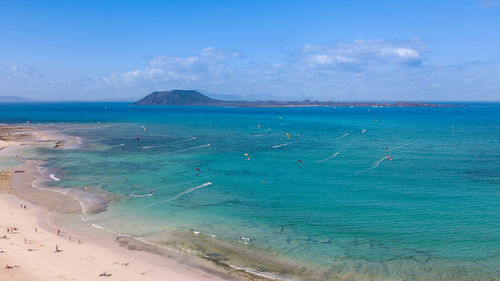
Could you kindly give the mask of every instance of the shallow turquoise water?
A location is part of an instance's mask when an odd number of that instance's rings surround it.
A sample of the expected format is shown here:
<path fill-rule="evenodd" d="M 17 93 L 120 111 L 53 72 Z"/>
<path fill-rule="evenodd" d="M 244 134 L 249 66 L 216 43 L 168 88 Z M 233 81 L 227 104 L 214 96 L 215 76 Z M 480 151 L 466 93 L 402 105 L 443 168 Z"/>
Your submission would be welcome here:
<path fill-rule="evenodd" d="M 0 105 L 0 123 L 51 123 L 61 131 L 83 138 L 82 148 L 74 150 L 39 150 L 39 156 L 48 161 L 48 168 L 62 180 L 53 184 L 64 187 L 95 187 L 124 196 L 109 206 L 107 211 L 88 218 L 90 222 L 117 232 L 158 239 L 172 230 L 199 231 L 245 247 L 253 247 L 299 261 L 307 261 L 312 270 L 326 272 L 334 268 L 363 275 L 397 279 L 458 280 L 500 279 L 500 104 L 476 104 L 466 107 L 442 108 L 261 108 L 138 107 L 121 103 L 67 103 L 61 104 Z M 250 245 L 245 245 L 246 240 L 239 237 L 250 237 Z M 386 147 L 392 159 L 386 159 Z"/>

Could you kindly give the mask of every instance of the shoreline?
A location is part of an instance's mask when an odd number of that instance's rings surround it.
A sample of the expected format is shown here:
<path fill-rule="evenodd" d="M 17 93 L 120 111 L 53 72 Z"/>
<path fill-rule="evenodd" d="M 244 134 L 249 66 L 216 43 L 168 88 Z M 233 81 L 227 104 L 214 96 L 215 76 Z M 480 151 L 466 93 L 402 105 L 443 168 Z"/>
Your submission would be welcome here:
<path fill-rule="evenodd" d="M 0 239 L 0 279 L 8 281 L 13 280 L 94 280 L 100 277 L 106 277 L 131 280 L 162 280 L 166 275 L 172 280 L 243 280 L 244 276 L 236 270 L 229 272 L 212 263 L 181 253 L 170 253 L 165 256 L 141 250 L 132 250 L 114 241 L 112 235 L 104 235 L 96 229 L 94 235 L 90 236 L 69 227 L 57 223 L 54 217 L 59 215 L 80 214 L 87 212 L 99 212 L 103 206 L 82 212 L 83 203 L 69 194 L 45 188 L 35 188 L 31 185 L 37 177 L 37 166 L 42 162 L 26 159 L 24 164 L 14 166 L 0 173 L 0 233 L 4 238 Z M 0 142 L 0 156 L 7 159 L 14 156 L 18 149 L 27 146 L 41 144 L 61 148 L 68 141 L 54 140 L 44 132 L 36 131 L 25 133 L 32 129 L 16 126 L 2 127 Z M 6 229 L 16 229 L 13 233 Z M 60 252 L 55 251 L 57 245 Z M 26 209 L 19 207 L 26 205 Z"/>
<path fill-rule="evenodd" d="M 46 163 L 40 160 L 34 160 L 30 153 L 29 157 L 21 158 L 25 163 L 10 167 L 10 185 L 6 192 L 20 200 L 30 201 L 37 209 L 44 210 L 43 215 L 36 215 L 37 226 L 55 234 L 58 228 L 74 238 L 81 236 L 81 240 L 107 251 L 105 255 L 121 253 L 133 262 L 145 262 L 161 260 L 168 265 L 166 271 L 170 267 L 181 267 L 187 275 L 172 280 L 201 280 L 190 275 L 192 271 L 203 275 L 202 280 L 305 280 L 323 280 L 322 273 L 307 267 L 307 262 L 291 261 L 253 247 L 240 247 L 228 241 L 217 239 L 212 235 L 195 231 L 173 233 L 167 241 L 137 237 L 116 232 L 95 224 L 86 223 L 84 217 L 88 214 L 96 214 L 105 210 L 111 199 L 88 207 L 83 202 L 87 196 L 101 194 L 104 190 L 88 191 L 78 188 L 60 188 L 43 184 L 56 181 L 57 175 L 44 171 Z M 73 149 L 81 145 L 81 140 L 77 137 L 63 135 L 54 127 L 29 127 L 21 125 L 12 126 L 15 130 L 30 131 L 17 137 L 11 135 L 8 142 L 2 142 L 5 149 L 0 149 L 0 155 L 14 157 L 16 148 L 22 151 L 31 146 L 53 149 Z M 364 280 L 365 276 L 340 270 L 327 273 L 335 275 L 333 280 Z M 154 277 L 142 279 L 137 280 L 162 280 L 162 278 Z M 0 141 L 3 139 L 2 130 L 7 126 L 3 125 L 0 128 Z M 145 256 L 137 259 L 138 252 Z M 49 278 L 40 280 L 54 280 Z"/>
<path fill-rule="evenodd" d="M 174 280 L 228 280 L 216 272 L 207 272 L 181 264 L 172 259 L 168 259 L 142 251 L 131 251 L 108 242 L 104 239 L 100 240 L 80 234 L 70 229 L 58 228 L 50 218 L 52 212 L 34 204 L 28 203 L 9 192 L 2 190 L 0 197 L 0 230 L 5 237 L 0 244 L 0 260 L 2 267 L 0 274 L 3 280 L 60 280 L 94 280 L 101 274 L 105 272 L 116 278 L 127 278 L 127 280 L 161 280 L 162 276 L 169 276 Z M 6 232 L 7 228 L 16 229 L 13 231 Z M 61 252 L 55 252 L 56 245 Z M 26 205 L 26 209 L 19 207 Z M 6 268 L 10 265 L 14 268 Z"/>

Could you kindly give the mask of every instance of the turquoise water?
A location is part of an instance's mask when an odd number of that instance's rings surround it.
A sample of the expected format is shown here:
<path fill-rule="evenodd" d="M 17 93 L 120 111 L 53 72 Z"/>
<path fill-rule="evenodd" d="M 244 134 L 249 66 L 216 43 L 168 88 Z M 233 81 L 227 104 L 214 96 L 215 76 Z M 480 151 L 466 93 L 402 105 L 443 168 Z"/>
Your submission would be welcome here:
<path fill-rule="evenodd" d="M 184 233 L 191 240 L 194 232 L 234 246 L 269 254 L 290 264 L 302 264 L 306 268 L 289 272 L 276 269 L 280 264 L 258 265 L 258 255 L 243 259 L 234 253 L 222 253 L 241 266 L 258 268 L 284 277 L 330 279 L 360 275 L 369 279 L 422 280 L 500 280 L 500 107 L 500 103 L 476 104 L 465 107 L 429 108 L 258 108 L 139 107 L 122 103 L 58 103 L 60 104 L 0 105 L 0 123 L 42 123 L 83 139 L 81 147 L 73 150 L 39 150 L 39 157 L 48 161 L 46 166 L 61 179 L 56 186 L 102 190 L 118 196 L 105 212 L 87 216 L 87 222 L 116 232 L 129 234 L 159 243 L 168 243 L 174 234 Z"/>

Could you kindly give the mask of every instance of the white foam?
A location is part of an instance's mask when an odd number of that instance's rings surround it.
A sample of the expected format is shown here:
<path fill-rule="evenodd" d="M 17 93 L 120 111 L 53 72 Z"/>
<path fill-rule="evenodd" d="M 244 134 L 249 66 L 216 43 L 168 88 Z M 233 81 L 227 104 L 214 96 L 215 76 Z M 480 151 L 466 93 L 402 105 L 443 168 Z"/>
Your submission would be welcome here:
<path fill-rule="evenodd" d="M 251 239 L 247 237 L 240 236 L 240 237 L 239 239 L 243 241 L 245 245 L 247 245 L 251 243 Z"/>
<path fill-rule="evenodd" d="M 137 213 L 139 213 L 145 210 L 155 206 L 163 204 L 169 202 L 173 201 L 184 195 L 192 192 L 198 189 L 208 186 L 213 184 L 210 182 L 206 182 L 206 183 L 190 188 L 182 192 L 181 192 L 174 196 L 165 200 L 163 200 L 159 202 L 154 203 L 144 206 L 140 209 L 136 210 Z"/>
<path fill-rule="evenodd" d="M 137 194 L 139 195 L 133 194 L 136 192 L 134 191 L 128 196 L 136 198 L 145 197 L 149 197 L 153 196 L 153 193 L 145 194 Z"/>
<path fill-rule="evenodd" d="M 194 230 L 190 230 L 192 231 L 194 235 L 198 235 L 202 234 L 200 235 L 205 235 L 209 236 L 213 238 L 216 238 L 216 235 L 208 233 L 203 233 L 199 231 Z"/>
<path fill-rule="evenodd" d="M 371 168 L 372 169 L 374 169 L 378 167 L 382 161 L 386 160 L 387 159 L 389 158 L 386 156 L 382 158 L 374 162 L 374 163 Z"/>
<path fill-rule="evenodd" d="M 67 190 L 63 190 L 55 188 L 43 187 L 45 188 L 40 187 L 39 184 L 43 185 L 43 179 L 39 178 L 36 179 L 31 182 L 32 189 L 33 188 L 41 190 L 49 190 L 62 194 L 66 195 L 77 201 L 81 207 L 82 217 L 81 216 L 82 221 L 86 221 L 87 209 L 85 205 L 82 200 L 81 200 L 77 197 L 71 195 Z"/>
<path fill-rule="evenodd" d="M 334 153 L 328 157 L 324 159 L 317 161 L 317 163 L 322 163 L 327 161 L 333 158 L 334 158 L 339 155 L 339 152 L 336 152 Z"/>
<path fill-rule="evenodd" d="M 302 142 L 304 141 L 294 141 L 296 142 L 291 142 L 277 145 L 270 147 L 273 149 L 274 149 L 290 145 L 291 144 L 293 144 Z"/>
<path fill-rule="evenodd" d="M 291 143 L 283 143 L 285 144 L 281 144 L 273 146 L 271 147 L 274 149 L 289 145 Z"/>
<path fill-rule="evenodd" d="M 290 281 L 294 279 L 289 279 L 281 278 L 270 273 L 264 272 L 249 268 L 235 266 L 231 264 L 228 264 L 231 268 L 255 275 L 261 277 L 274 280 L 285 280 Z"/>
<path fill-rule="evenodd" d="M 50 174 L 49 177 L 55 181 L 59 181 L 61 180 L 54 175 L 55 174 Z"/>
<path fill-rule="evenodd" d="M 339 140 L 349 135 L 349 133 L 345 132 L 347 133 L 345 133 L 341 136 L 338 137 L 334 140 Z"/>
<path fill-rule="evenodd" d="M 198 146 L 184 149 L 176 151 L 174 151 L 167 154 L 171 154 L 185 151 L 197 149 L 205 147 L 208 147 L 212 145 L 210 144 L 206 144 L 204 145 Z"/>
<path fill-rule="evenodd" d="M 413 142 L 405 144 L 389 149 L 388 150 L 388 151 L 392 151 L 400 149 L 411 145 L 415 143 Z"/>
<path fill-rule="evenodd" d="M 119 145 L 110 146 L 110 148 L 113 148 L 118 147 L 125 146 L 125 144 L 117 144 Z"/>
<path fill-rule="evenodd" d="M 174 144 L 185 142 L 193 140 L 195 140 L 198 138 L 196 137 L 192 137 L 192 138 L 181 140 L 169 143 L 165 145 L 155 146 L 142 146 L 143 149 L 157 148 L 166 147 L 170 146 Z"/>
<path fill-rule="evenodd" d="M 168 202 L 173 201 L 184 195 L 192 192 L 197 189 L 200 189 L 204 187 L 212 185 L 212 183 L 210 182 L 206 182 L 206 183 L 190 188 L 182 192 L 167 200 L 164 202 Z"/>
<path fill-rule="evenodd" d="M 96 224 L 92 223 L 91 225 L 95 228 L 107 231 L 108 232 L 112 232 L 112 231 L 106 228 Z"/>
<path fill-rule="evenodd" d="M 387 159 L 388 159 L 388 156 L 384 156 L 384 157 L 374 162 L 370 168 L 360 171 L 354 174 L 356 175 L 366 172 L 367 172 L 376 168 L 380 166 L 381 162 L 382 162 Z"/>
<path fill-rule="evenodd" d="M 272 136 L 281 134 L 285 134 L 281 132 L 276 132 L 278 133 L 264 134 L 254 134 L 252 135 L 256 137 L 265 136 Z"/>

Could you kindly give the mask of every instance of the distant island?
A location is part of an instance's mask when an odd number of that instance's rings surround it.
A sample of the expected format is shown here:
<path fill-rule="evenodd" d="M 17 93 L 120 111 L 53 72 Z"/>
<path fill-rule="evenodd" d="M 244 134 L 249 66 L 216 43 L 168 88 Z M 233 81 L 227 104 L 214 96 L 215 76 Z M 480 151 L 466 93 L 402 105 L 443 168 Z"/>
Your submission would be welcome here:
<path fill-rule="evenodd" d="M 0 96 L 0 103 L 15 103 L 28 102 L 32 102 L 37 100 L 22 97 L 16 96 Z"/>
<path fill-rule="evenodd" d="M 200 92 L 193 90 L 172 90 L 170 91 L 156 91 L 148 95 L 134 103 L 136 105 L 176 105 L 199 106 L 222 106 L 245 107 L 323 107 L 346 106 L 375 107 L 445 107 L 454 106 L 456 105 L 415 102 L 346 102 L 324 101 L 312 101 L 308 100 L 296 101 L 278 101 L 274 100 L 262 101 L 230 101 L 214 99 L 200 93 Z"/>

